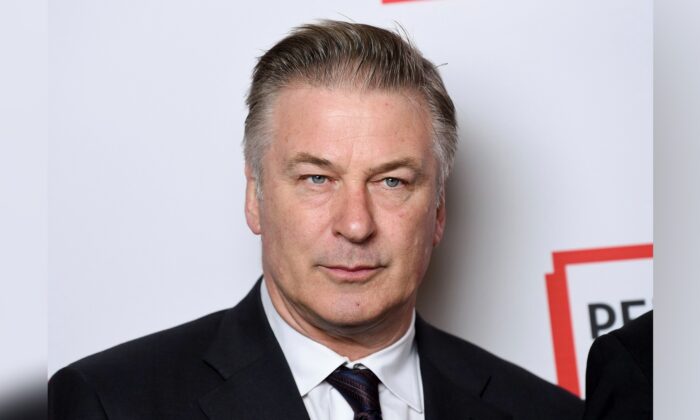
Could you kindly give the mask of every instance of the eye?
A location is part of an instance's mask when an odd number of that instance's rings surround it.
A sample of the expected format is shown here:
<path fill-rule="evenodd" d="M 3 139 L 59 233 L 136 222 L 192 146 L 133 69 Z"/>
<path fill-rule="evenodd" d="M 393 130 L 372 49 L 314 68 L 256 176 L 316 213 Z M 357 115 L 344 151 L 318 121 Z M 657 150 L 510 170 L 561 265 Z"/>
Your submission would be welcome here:
<path fill-rule="evenodd" d="M 312 175 L 307 178 L 311 181 L 311 183 L 319 185 L 324 183 L 329 179 L 325 176 L 321 175 Z"/>
<path fill-rule="evenodd" d="M 388 177 L 390 178 L 385 178 L 383 181 L 386 186 L 390 188 L 395 188 L 401 185 L 402 183 L 401 179 L 396 178 Z"/>

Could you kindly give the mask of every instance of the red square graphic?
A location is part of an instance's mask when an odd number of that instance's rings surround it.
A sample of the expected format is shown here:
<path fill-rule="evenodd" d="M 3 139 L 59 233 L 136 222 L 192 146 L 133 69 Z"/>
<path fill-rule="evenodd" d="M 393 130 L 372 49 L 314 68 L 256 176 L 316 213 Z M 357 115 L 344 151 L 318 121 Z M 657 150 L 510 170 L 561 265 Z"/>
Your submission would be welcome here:
<path fill-rule="evenodd" d="M 557 377 L 557 381 L 560 386 L 577 395 L 581 395 L 577 365 L 577 358 L 574 341 L 574 335 L 567 272 L 567 266 L 578 264 L 595 263 L 653 258 L 653 243 L 637 245 L 553 252 L 553 272 L 546 275 L 546 283 Z M 584 364 L 586 355 L 581 355 Z"/>

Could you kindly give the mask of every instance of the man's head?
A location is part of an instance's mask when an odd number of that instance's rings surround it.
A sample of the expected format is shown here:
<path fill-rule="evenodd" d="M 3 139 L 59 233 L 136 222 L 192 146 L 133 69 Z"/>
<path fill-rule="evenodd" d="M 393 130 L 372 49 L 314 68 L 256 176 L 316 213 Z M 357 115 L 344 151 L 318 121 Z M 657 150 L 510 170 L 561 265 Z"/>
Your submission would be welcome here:
<path fill-rule="evenodd" d="M 439 164 L 438 190 L 441 194 L 454 161 L 458 139 L 455 109 L 435 65 L 428 60 L 406 39 L 394 32 L 368 25 L 335 21 L 324 21 L 320 24 L 305 25 L 296 29 L 261 57 L 253 72 L 252 82 L 247 99 L 249 112 L 245 122 L 244 147 L 245 159 L 259 182 L 263 174 L 262 158 L 273 137 L 270 132 L 270 116 L 275 99 L 285 87 L 302 84 L 318 87 L 351 89 L 361 91 L 410 92 L 422 98 L 430 113 L 433 150 Z"/>
<path fill-rule="evenodd" d="M 453 160 L 456 144 L 455 109 L 434 66 L 397 34 L 371 26 L 333 21 L 300 27 L 265 54 L 256 67 L 248 99 L 249 113 L 246 123 L 245 148 L 247 178 L 246 215 L 251 231 L 262 236 L 264 274 L 274 305 L 291 325 L 318 339 L 318 332 L 341 339 L 400 331 L 410 320 L 418 287 L 426 271 L 433 247 L 441 240 L 445 220 L 444 183 Z"/>

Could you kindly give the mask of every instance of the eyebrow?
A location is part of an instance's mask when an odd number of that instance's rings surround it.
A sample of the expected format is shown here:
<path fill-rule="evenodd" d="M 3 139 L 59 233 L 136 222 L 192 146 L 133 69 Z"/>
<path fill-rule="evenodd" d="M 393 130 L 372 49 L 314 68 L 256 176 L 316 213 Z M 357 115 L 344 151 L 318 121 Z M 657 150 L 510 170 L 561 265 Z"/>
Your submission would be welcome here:
<path fill-rule="evenodd" d="M 391 161 L 372 168 L 369 171 L 369 173 L 374 174 L 382 173 L 391 171 L 397 169 L 402 168 L 406 168 L 416 173 L 417 177 L 422 177 L 423 171 L 421 166 L 418 161 L 412 158 L 408 157 Z"/>
<path fill-rule="evenodd" d="M 417 178 L 422 178 L 423 174 L 422 168 L 418 161 L 410 157 L 406 157 L 387 162 L 375 167 L 370 168 L 367 172 L 369 175 L 383 173 L 402 168 L 406 168 L 416 173 Z M 285 166 L 288 173 L 289 172 L 293 172 L 296 166 L 300 164 L 309 164 L 328 169 L 335 169 L 335 165 L 330 160 L 316 156 L 306 152 L 300 152 L 290 159 Z"/>
<path fill-rule="evenodd" d="M 331 168 L 334 166 L 331 161 L 313 155 L 305 152 L 302 152 L 297 154 L 286 163 L 286 170 L 289 172 L 293 171 L 296 166 L 300 164 L 310 164 L 321 167 L 326 168 Z"/>

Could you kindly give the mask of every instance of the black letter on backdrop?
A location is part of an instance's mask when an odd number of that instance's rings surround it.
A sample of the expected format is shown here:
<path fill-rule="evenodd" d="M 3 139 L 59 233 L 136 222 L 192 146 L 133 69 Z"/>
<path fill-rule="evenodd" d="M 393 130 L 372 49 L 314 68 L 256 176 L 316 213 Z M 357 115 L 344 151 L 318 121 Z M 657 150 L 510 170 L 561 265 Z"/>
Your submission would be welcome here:
<path fill-rule="evenodd" d="M 591 326 L 591 330 L 592 338 L 594 339 L 601 335 L 601 331 L 611 327 L 615 322 L 616 317 L 613 308 L 609 305 L 602 303 L 594 304 L 588 304 L 589 314 L 589 318 Z M 600 323 L 597 316 L 597 311 L 600 309 L 607 312 L 607 319 L 604 323 Z"/>
<path fill-rule="evenodd" d="M 630 316 L 630 307 L 635 306 L 645 306 L 645 300 L 636 300 L 634 301 L 625 301 L 621 302 L 621 310 L 622 312 L 623 326 L 632 320 Z"/>

